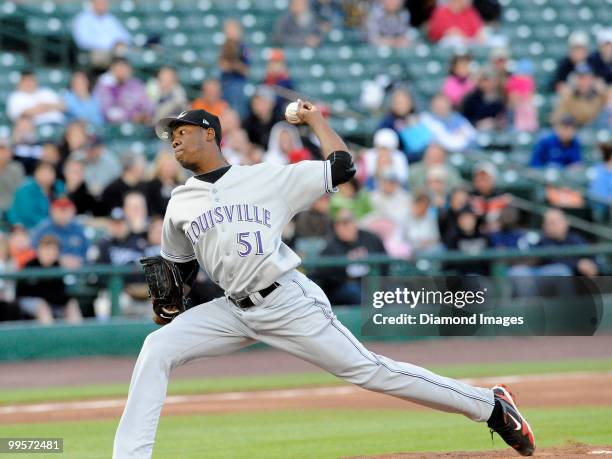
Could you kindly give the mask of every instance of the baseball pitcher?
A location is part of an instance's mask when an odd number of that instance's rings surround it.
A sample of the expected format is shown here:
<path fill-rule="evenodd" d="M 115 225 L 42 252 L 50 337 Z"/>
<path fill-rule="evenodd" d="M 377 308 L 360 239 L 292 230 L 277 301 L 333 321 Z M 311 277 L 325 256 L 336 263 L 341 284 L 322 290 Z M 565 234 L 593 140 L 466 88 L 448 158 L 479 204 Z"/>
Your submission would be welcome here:
<path fill-rule="evenodd" d="M 252 166 L 230 166 L 220 153 L 221 127 L 217 117 L 203 110 L 192 110 L 158 121 L 155 132 L 161 139 L 170 142 L 179 163 L 195 175 L 173 191 L 163 222 L 161 256 L 142 260 L 153 304 L 155 322 L 163 326 L 146 338 L 134 369 L 126 405 L 115 436 L 113 455 L 115 459 L 151 458 L 156 430 L 171 370 L 194 359 L 228 354 L 260 341 L 310 362 L 351 383 L 439 410 L 462 414 L 475 421 L 485 422 L 521 455 L 531 455 L 536 447 L 531 427 L 517 409 L 511 393 L 506 387 L 478 388 L 433 373 L 417 366 L 392 360 L 368 351 L 337 319 L 324 292 L 297 269 L 301 260 L 281 239 L 282 230 L 295 214 L 309 208 L 322 194 L 334 192 L 336 186 L 355 176 L 355 166 L 347 147 L 312 103 L 300 101 L 297 116 L 287 117 L 291 123 L 307 123 L 319 140 L 326 161 L 305 161 L 286 166 L 262 163 Z M 190 308 L 183 299 L 200 266 L 225 292 L 225 296 Z"/>

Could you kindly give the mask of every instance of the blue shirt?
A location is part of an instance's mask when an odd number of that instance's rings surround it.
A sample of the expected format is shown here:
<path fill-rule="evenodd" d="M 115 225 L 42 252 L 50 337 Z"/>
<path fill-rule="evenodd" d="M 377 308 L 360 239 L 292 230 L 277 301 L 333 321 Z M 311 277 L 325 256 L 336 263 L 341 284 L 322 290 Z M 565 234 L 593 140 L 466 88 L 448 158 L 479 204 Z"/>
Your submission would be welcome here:
<path fill-rule="evenodd" d="M 100 16 L 91 11 L 83 11 L 76 16 L 73 25 L 73 36 L 76 43 L 79 48 L 85 50 L 111 51 L 118 43 L 130 44 L 131 40 L 130 34 L 115 16 L 109 13 Z"/>
<path fill-rule="evenodd" d="M 65 226 L 58 226 L 51 218 L 47 218 L 38 224 L 34 229 L 32 235 L 32 242 L 34 247 L 38 247 L 39 242 L 42 237 L 50 234 L 58 238 L 60 242 L 60 251 L 61 255 L 73 255 L 85 259 L 87 251 L 89 247 L 89 243 L 86 237 L 84 229 L 82 225 L 75 221 L 70 222 Z"/>
<path fill-rule="evenodd" d="M 562 143 L 556 133 L 553 133 L 541 139 L 534 147 L 530 163 L 531 167 L 539 168 L 554 165 L 564 167 L 581 161 L 581 145 L 576 136 L 567 145 Z"/>
<path fill-rule="evenodd" d="M 605 164 L 598 164 L 595 169 L 595 176 L 589 187 L 589 193 L 602 200 L 612 200 L 612 168 Z"/>
<path fill-rule="evenodd" d="M 95 126 L 101 126 L 103 122 L 103 117 L 100 103 L 93 95 L 86 99 L 82 99 L 73 92 L 68 90 L 64 95 L 65 110 L 69 121 L 83 120 Z"/>

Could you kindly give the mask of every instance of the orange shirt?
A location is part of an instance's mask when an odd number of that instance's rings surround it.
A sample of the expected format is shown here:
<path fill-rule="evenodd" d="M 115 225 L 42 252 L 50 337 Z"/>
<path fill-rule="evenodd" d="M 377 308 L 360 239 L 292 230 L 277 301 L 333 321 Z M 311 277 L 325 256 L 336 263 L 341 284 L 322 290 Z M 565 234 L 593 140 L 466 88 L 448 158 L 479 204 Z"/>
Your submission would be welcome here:
<path fill-rule="evenodd" d="M 198 98 L 193 101 L 191 108 L 194 109 L 202 109 L 217 116 L 218 117 L 222 115 L 222 114 L 228 106 L 228 102 L 221 100 L 213 104 L 206 103 L 202 98 Z"/>

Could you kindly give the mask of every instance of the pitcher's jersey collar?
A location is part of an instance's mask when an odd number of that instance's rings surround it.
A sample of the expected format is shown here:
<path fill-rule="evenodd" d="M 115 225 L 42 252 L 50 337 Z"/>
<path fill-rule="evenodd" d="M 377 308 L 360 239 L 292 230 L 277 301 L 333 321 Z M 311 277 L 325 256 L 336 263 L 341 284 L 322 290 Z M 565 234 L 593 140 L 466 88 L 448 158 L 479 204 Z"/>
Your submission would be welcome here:
<path fill-rule="evenodd" d="M 231 165 L 227 165 L 209 172 L 194 176 L 195 179 L 200 180 L 205 182 L 214 183 L 222 177 L 231 167 Z"/>

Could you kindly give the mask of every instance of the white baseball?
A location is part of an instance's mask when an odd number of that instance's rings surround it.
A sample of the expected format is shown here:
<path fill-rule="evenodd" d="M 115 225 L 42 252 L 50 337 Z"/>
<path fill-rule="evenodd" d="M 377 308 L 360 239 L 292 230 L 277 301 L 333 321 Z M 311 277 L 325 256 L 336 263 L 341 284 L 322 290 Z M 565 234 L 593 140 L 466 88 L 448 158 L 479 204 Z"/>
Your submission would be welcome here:
<path fill-rule="evenodd" d="M 298 123 L 301 121 L 298 115 L 299 106 L 298 102 L 291 102 L 291 103 L 287 105 L 285 112 L 285 117 L 288 122 L 293 123 Z"/>

